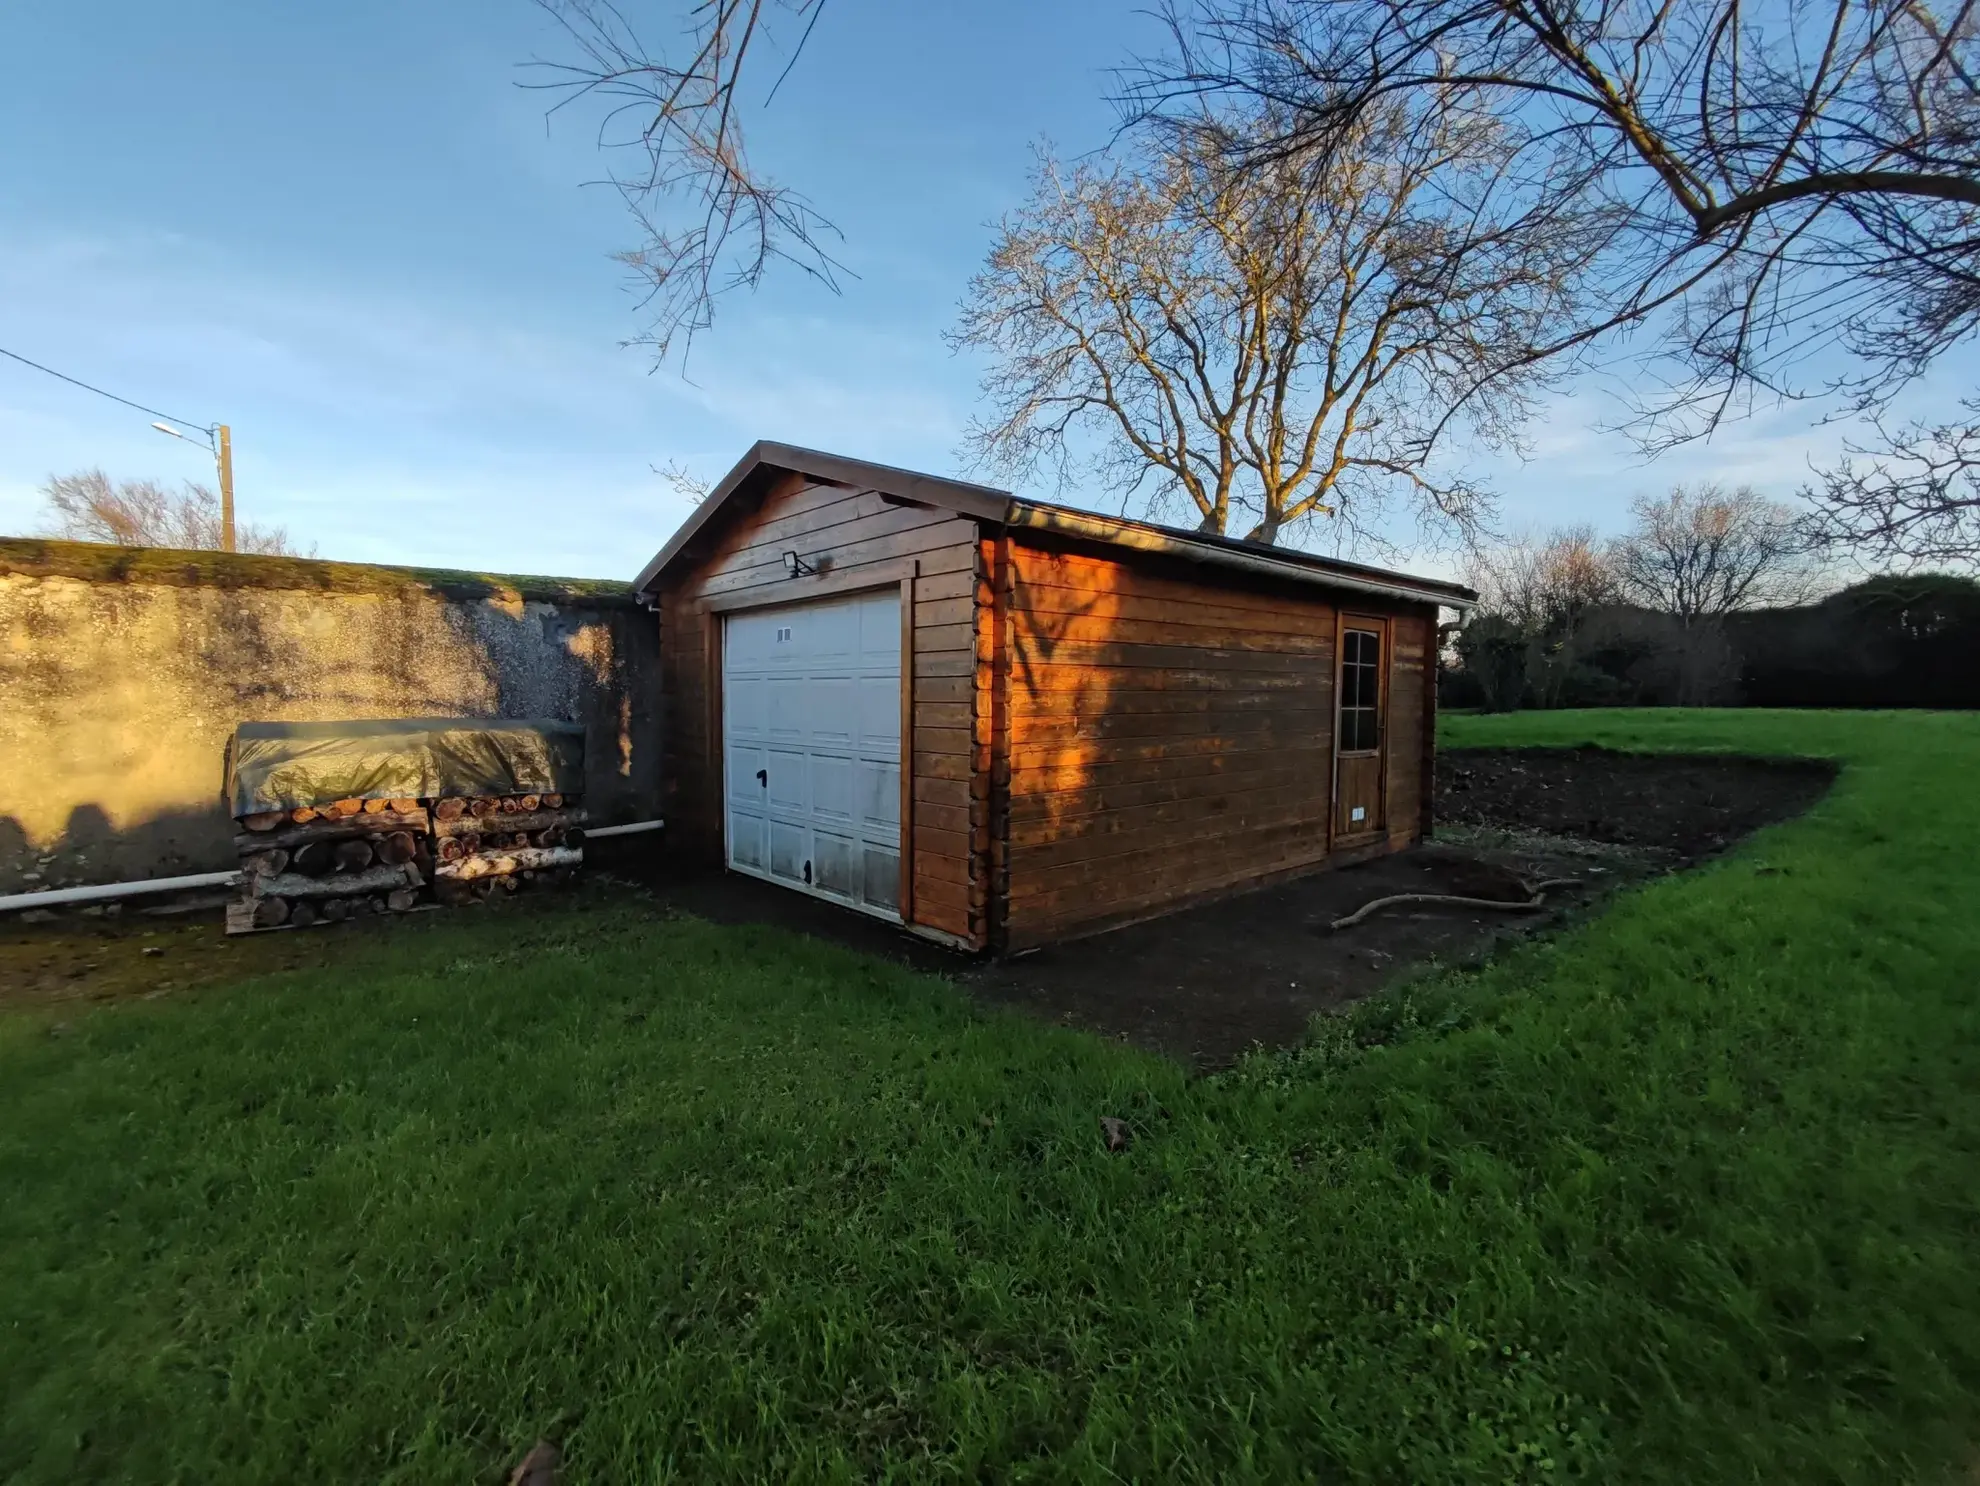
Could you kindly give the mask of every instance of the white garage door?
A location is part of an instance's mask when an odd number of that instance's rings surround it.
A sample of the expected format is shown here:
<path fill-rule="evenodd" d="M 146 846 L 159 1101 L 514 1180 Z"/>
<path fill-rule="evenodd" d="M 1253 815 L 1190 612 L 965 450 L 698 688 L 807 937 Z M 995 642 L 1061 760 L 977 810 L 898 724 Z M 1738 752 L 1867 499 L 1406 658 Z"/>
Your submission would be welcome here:
<path fill-rule="evenodd" d="M 897 589 L 814 603 L 731 615 L 725 620 L 723 702 L 727 790 L 727 853 L 730 867 L 897 920 L 901 853 L 900 796 L 901 620 Z"/>

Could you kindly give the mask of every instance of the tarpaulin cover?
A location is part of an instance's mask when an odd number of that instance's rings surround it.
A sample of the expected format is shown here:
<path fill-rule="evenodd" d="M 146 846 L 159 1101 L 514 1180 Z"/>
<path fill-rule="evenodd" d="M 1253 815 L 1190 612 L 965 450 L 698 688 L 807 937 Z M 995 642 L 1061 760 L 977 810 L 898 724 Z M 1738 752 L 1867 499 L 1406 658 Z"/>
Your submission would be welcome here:
<path fill-rule="evenodd" d="M 581 725 L 554 720 L 501 720 L 424 718 L 326 722 L 254 722 L 238 724 L 229 750 L 226 795 L 232 815 L 319 805 L 342 799 L 410 798 L 583 792 L 585 730 Z"/>

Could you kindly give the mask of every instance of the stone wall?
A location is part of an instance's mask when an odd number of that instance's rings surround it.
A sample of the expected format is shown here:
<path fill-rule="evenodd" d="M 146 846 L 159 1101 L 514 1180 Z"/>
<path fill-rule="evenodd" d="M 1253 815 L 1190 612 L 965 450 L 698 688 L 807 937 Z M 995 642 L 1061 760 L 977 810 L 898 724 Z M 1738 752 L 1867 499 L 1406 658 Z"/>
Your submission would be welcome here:
<path fill-rule="evenodd" d="M 129 549 L 66 542 L 0 539 L 0 892 L 226 869 L 234 862 L 229 823 L 220 803 L 225 746 L 236 722 L 423 716 L 550 717 L 585 723 L 588 732 L 587 805 L 598 823 L 653 818 L 659 811 L 657 623 L 625 585 L 353 565 L 309 560 Z"/>

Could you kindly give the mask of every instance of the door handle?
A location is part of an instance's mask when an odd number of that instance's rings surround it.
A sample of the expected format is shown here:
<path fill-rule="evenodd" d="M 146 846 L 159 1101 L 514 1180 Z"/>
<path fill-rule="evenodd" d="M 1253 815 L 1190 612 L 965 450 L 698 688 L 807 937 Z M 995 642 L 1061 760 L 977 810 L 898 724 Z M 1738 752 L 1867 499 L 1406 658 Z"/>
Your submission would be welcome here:
<path fill-rule="evenodd" d="M 767 770 L 763 769 L 759 769 L 755 774 L 760 786 L 767 787 Z"/>

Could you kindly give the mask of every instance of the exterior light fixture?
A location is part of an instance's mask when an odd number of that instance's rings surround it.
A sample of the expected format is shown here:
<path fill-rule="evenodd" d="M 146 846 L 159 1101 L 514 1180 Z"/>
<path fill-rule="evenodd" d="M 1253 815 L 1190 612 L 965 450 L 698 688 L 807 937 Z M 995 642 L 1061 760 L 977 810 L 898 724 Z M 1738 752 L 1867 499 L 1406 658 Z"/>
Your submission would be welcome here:
<path fill-rule="evenodd" d="M 794 551 L 787 551 L 782 554 L 783 562 L 789 576 L 793 578 L 803 575 L 815 575 L 819 570 Z"/>

